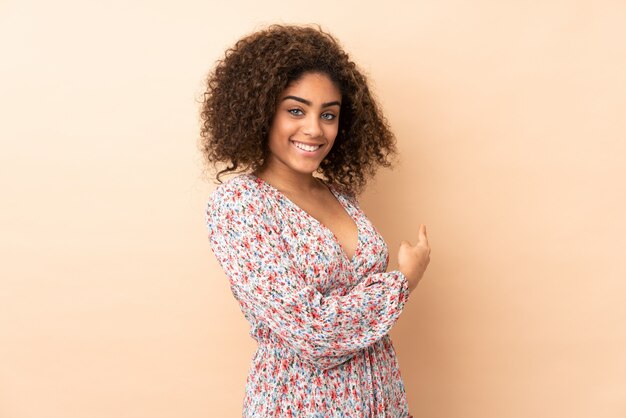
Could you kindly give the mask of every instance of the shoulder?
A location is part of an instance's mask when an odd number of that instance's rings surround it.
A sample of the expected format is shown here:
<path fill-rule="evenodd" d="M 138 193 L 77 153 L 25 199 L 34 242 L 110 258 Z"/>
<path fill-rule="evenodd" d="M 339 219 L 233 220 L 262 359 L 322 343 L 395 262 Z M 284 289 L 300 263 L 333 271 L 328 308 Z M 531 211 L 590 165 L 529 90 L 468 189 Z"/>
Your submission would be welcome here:
<path fill-rule="evenodd" d="M 220 219 L 245 218 L 254 218 L 260 216 L 264 211 L 264 206 L 261 185 L 255 177 L 249 174 L 244 173 L 231 178 L 219 185 L 208 197 L 206 207 L 206 218 L 208 223 L 212 219 L 216 221 Z"/>
<path fill-rule="evenodd" d="M 215 211 L 228 211 L 240 209 L 258 209 L 262 204 L 262 193 L 261 186 L 255 177 L 249 174 L 244 173 L 231 178 L 217 187 L 209 196 L 207 202 L 207 209 Z"/>

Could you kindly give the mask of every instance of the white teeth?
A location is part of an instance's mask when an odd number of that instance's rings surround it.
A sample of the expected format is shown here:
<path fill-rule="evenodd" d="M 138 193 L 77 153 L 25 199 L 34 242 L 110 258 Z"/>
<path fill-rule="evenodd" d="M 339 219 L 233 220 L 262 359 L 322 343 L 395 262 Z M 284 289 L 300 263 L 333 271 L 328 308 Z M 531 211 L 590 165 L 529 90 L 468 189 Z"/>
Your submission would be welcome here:
<path fill-rule="evenodd" d="M 304 144 L 297 142 L 293 141 L 294 145 L 300 149 L 311 152 L 316 150 L 320 148 L 322 146 L 320 145 L 313 146 Z"/>

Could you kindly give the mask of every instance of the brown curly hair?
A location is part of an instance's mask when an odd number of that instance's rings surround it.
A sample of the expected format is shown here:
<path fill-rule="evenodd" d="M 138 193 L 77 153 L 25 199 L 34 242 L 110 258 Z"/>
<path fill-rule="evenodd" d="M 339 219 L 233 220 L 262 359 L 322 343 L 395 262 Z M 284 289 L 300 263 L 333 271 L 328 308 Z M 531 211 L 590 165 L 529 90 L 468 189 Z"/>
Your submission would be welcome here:
<path fill-rule="evenodd" d="M 373 176 L 378 166 L 391 167 L 390 157 L 396 153 L 395 137 L 368 87 L 366 78 L 333 36 L 318 27 L 282 25 L 271 25 L 265 29 L 246 36 L 225 52 L 224 58 L 217 61 L 215 68 L 208 75 L 201 110 L 201 149 L 207 161 L 217 170 L 217 164 L 225 164 L 215 177 L 220 183 L 222 175 L 231 172 L 257 171 L 268 157 L 268 134 L 280 95 L 290 84 L 306 73 L 312 72 L 325 74 L 336 84 L 342 95 L 338 134 L 332 149 L 321 163 L 318 170 L 328 181 L 355 195 L 363 190 L 368 177 Z"/>

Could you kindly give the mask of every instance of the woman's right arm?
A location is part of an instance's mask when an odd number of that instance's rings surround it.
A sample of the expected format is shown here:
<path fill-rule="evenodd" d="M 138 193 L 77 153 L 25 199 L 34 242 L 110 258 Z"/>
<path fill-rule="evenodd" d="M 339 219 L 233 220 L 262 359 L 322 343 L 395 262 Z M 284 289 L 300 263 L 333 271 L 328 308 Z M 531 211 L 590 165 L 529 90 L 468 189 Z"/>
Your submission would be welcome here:
<path fill-rule="evenodd" d="M 275 225 L 273 215 L 267 213 L 246 194 L 239 194 L 224 184 L 213 193 L 207 205 L 206 220 L 211 248 L 229 280 L 231 288 L 242 309 L 269 327 L 288 345 L 294 348 L 304 360 L 321 369 L 332 368 L 346 361 L 387 334 L 399 316 L 409 296 L 409 282 L 400 270 L 368 275 L 345 296 L 324 296 L 313 286 L 306 283 L 300 270 L 293 264 Z"/>

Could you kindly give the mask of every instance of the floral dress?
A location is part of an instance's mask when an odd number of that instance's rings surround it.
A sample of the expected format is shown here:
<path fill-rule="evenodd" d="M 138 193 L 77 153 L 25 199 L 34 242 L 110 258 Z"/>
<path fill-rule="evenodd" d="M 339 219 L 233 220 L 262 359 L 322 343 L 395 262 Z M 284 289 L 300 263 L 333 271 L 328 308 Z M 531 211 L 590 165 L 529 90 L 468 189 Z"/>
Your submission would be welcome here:
<path fill-rule="evenodd" d="M 410 417 L 405 391 L 394 349 L 388 333 L 398 318 L 409 296 L 408 281 L 400 271 L 386 272 L 389 257 L 387 245 L 352 197 L 342 193 L 332 185 L 327 186 L 358 226 L 358 244 L 353 258 L 349 259 L 333 233 L 271 185 L 253 174 L 240 174 L 217 187 L 208 200 L 205 217 L 211 247 L 229 281 L 232 292 L 251 327 L 250 334 L 259 344 L 248 373 L 243 406 L 243 417 Z"/>

